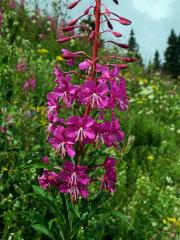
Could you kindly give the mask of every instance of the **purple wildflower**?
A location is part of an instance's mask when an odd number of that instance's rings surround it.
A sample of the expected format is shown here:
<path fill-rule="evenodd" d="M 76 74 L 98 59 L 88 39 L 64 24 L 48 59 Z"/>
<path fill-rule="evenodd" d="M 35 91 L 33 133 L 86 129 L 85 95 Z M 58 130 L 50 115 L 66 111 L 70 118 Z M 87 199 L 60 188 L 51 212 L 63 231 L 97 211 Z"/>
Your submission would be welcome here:
<path fill-rule="evenodd" d="M 16 2 L 13 0 L 9 2 L 8 5 L 11 10 L 14 10 L 16 7 Z"/>
<path fill-rule="evenodd" d="M 42 156 L 42 161 L 46 164 L 50 163 L 49 162 L 49 160 L 48 156 L 44 156 L 43 158 Z"/>
<path fill-rule="evenodd" d="M 91 61 L 87 59 L 85 60 L 79 64 L 79 68 L 80 70 L 84 70 L 88 69 L 91 65 L 93 63 L 89 62 Z"/>
<path fill-rule="evenodd" d="M 99 84 L 94 81 L 90 80 L 84 83 L 80 89 L 79 94 L 78 93 L 80 103 L 85 104 L 90 104 L 91 108 L 96 108 L 101 109 L 105 108 L 108 104 L 108 96 L 107 98 L 108 89 L 107 85 L 102 83 L 103 84 Z"/>
<path fill-rule="evenodd" d="M 102 125 L 102 129 L 105 128 L 105 130 L 103 134 L 102 135 L 103 139 L 105 144 L 109 147 L 113 145 L 117 145 L 115 144 L 123 140 L 124 138 L 124 132 L 121 130 L 119 120 L 117 119 L 112 119 L 112 121 L 110 122 L 106 122 Z"/>
<path fill-rule="evenodd" d="M 93 129 L 95 122 L 90 116 L 78 117 L 80 116 L 71 116 L 66 123 L 68 127 L 67 128 L 67 132 L 66 130 L 68 136 L 74 139 L 77 141 L 83 142 L 84 140 L 89 141 L 93 141 L 91 140 L 95 139 L 95 133 Z"/>
<path fill-rule="evenodd" d="M 6 133 L 7 132 L 7 128 L 3 127 L 5 126 L 0 126 L 0 133 Z"/>
<path fill-rule="evenodd" d="M 49 92 L 51 93 L 48 93 L 47 100 L 48 98 L 47 107 L 47 112 L 48 120 L 52 122 L 54 121 L 54 119 L 58 117 L 57 110 L 58 112 L 58 101 L 57 103 L 58 99 L 57 94 L 53 92 Z"/>
<path fill-rule="evenodd" d="M 46 169 L 43 170 L 43 175 L 38 177 L 38 181 L 40 186 L 44 189 L 46 189 L 51 186 L 57 186 L 58 182 L 58 174 L 57 174 L 54 172 L 52 172 Z"/>
<path fill-rule="evenodd" d="M 54 130 L 53 134 L 53 138 L 51 138 L 49 139 L 49 143 L 57 150 L 60 152 L 61 152 L 61 157 L 64 158 L 67 153 L 72 159 L 75 155 L 75 152 L 73 148 L 74 140 L 71 138 L 67 136 L 66 129 L 64 127 L 60 126 L 59 126 Z"/>
<path fill-rule="evenodd" d="M 108 157 L 107 157 L 103 165 L 104 165 L 105 171 L 102 182 L 101 189 L 105 189 L 110 191 L 112 194 L 115 190 L 116 178 L 116 172 L 115 168 L 116 162 L 114 158 Z"/>
<path fill-rule="evenodd" d="M 80 195 L 83 198 L 87 198 L 88 196 L 88 192 L 87 187 L 90 181 L 90 180 L 87 174 L 86 173 L 88 168 L 87 166 L 75 165 L 72 163 L 68 161 L 64 163 L 64 167 L 62 171 L 60 173 L 59 178 L 62 182 L 59 186 L 59 191 L 63 193 L 69 193 L 71 197 L 71 201 L 75 203 Z"/>
<path fill-rule="evenodd" d="M 28 91 L 29 89 L 34 90 L 35 90 L 36 86 L 36 81 L 34 77 L 29 78 L 27 81 L 26 80 L 23 86 L 24 91 Z"/>
<path fill-rule="evenodd" d="M 60 101 L 64 100 L 63 101 L 67 107 L 71 107 L 76 96 L 77 87 L 73 85 L 68 82 L 64 83 L 66 84 L 61 84 L 61 86 L 55 88 L 55 92 L 58 96 L 59 97 L 59 101 Z"/>
<path fill-rule="evenodd" d="M 22 61 L 18 62 L 16 66 L 16 71 L 20 73 L 22 73 L 26 71 L 27 69 L 27 65 L 25 61 L 23 59 Z"/>

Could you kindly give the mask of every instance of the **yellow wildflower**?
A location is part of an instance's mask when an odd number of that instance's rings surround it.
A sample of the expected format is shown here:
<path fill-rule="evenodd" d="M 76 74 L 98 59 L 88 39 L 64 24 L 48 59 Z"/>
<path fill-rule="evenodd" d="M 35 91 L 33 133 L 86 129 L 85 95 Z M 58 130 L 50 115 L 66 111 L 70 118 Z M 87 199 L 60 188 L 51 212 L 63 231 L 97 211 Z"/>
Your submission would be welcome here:
<path fill-rule="evenodd" d="M 147 158 L 148 160 L 153 161 L 154 160 L 154 156 L 152 155 L 148 155 Z"/>
<path fill-rule="evenodd" d="M 47 125 L 48 121 L 45 119 L 41 119 L 40 122 L 43 126 Z"/>
<path fill-rule="evenodd" d="M 177 225 L 179 222 L 177 218 L 175 217 L 168 217 L 167 220 L 172 223 Z"/>
<path fill-rule="evenodd" d="M 168 223 L 166 219 L 163 219 L 163 224 L 167 224 Z"/>
<path fill-rule="evenodd" d="M 59 55 L 60 56 L 56 56 L 56 61 L 63 61 L 65 59 L 63 57 Z"/>
<path fill-rule="evenodd" d="M 47 54 L 48 52 L 48 50 L 44 48 L 40 49 L 37 49 L 37 53 L 41 54 L 44 55 L 42 54 Z"/>
<path fill-rule="evenodd" d="M 137 103 L 139 104 L 143 104 L 144 103 L 143 98 L 142 100 L 138 100 Z"/>

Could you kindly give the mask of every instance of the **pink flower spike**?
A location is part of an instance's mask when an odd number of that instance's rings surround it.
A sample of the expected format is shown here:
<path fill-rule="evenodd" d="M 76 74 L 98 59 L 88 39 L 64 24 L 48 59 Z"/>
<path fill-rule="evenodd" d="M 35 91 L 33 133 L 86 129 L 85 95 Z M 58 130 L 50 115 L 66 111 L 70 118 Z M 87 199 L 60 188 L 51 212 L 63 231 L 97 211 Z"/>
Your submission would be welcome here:
<path fill-rule="evenodd" d="M 78 0 L 74 2 L 67 7 L 69 9 L 74 9 L 72 8 L 76 7 L 76 5 L 82 0 Z"/>

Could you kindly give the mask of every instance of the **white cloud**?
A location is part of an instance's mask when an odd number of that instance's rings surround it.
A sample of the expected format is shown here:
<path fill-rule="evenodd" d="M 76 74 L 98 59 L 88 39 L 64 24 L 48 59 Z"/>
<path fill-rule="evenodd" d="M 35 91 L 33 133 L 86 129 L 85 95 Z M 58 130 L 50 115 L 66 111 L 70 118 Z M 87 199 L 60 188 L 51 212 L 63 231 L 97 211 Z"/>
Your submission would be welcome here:
<path fill-rule="evenodd" d="M 147 16 L 154 20 L 159 20 L 168 17 L 172 12 L 173 8 L 173 4 L 174 0 L 133 0 L 133 3 L 136 9 L 146 14 L 147 14 Z"/>

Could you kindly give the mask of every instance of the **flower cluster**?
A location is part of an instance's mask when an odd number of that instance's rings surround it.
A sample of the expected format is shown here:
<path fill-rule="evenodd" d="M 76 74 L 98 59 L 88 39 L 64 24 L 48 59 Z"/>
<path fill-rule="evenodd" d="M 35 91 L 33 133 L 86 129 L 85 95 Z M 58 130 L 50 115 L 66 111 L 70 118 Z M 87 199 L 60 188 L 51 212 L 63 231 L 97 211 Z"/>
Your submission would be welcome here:
<path fill-rule="evenodd" d="M 32 91 L 35 90 L 36 86 L 36 81 L 34 77 L 31 77 L 27 80 L 26 80 L 23 86 L 23 87 L 24 92 L 26 92 L 31 89 Z"/>
<path fill-rule="evenodd" d="M 27 65 L 25 59 L 21 59 L 17 64 L 16 66 L 16 70 L 18 73 L 22 73 L 26 71 L 27 69 Z"/>
<path fill-rule="evenodd" d="M 100 188 L 110 191 L 111 193 L 115 191 L 116 177 L 116 160 L 110 156 L 106 156 L 104 163 L 98 163 L 99 159 L 95 160 L 96 164 L 92 167 L 88 166 L 88 156 L 84 150 L 91 146 L 98 149 L 104 149 L 110 147 L 119 148 L 119 144 L 124 138 L 124 133 L 121 128 L 117 110 L 124 111 L 128 108 L 128 98 L 126 94 L 126 81 L 121 74 L 121 70 L 127 67 L 126 63 L 135 61 L 135 59 L 122 56 L 106 56 L 100 60 L 98 57 L 98 51 L 100 47 L 100 35 L 104 32 L 100 32 L 100 24 L 106 22 L 109 29 L 107 31 L 112 33 L 114 37 L 119 37 L 123 35 L 113 31 L 112 20 L 118 21 L 121 24 L 128 25 L 132 22 L 112 12 L 99 0 L 95 0 L 96 4 L 87 8 L 79 18 L 71 20 L 67 26 L 62 29 L 66 32 L 79 28 L 80 25 L 76 25 L 81 17 L 92 15 L 90 12 L 92 8 L 95 19 L 95 27 L 89 35 L 89 41 L 93 42 L 92 57 L 82 51 L 72 52 L 66 49 L 62 49 L 62 57 L 67 61 L 67 65 L 73 66 L 78 59 L 82 59 L 78 63 L 79 71 L 73 71 L 65 72 L 56 65 L 54 68 L 55 80 L 56 85 L 52 92 L 48 93 L 47 100 L 47 117 L 49 122 L 48 129 L 48 139 L 50 144 L 59 154 L 64 163 L 63 167 L 59 173 L 51 172 L 45 169 L 43 174 L 39 179 L 39 184 L 44 188 L 52 186 L 57 187 L 60 192 L 70 194 L 72 202 L 76 202 L 79 196 L 83 198 L 88 198 L 88 186 L 91 182 L 100 181 Z M 81 37 L 80 33 L 76 35 L 64 37 L 57 40 L 61 44 L 75 38 Z M 98 168 L 104 169 L 104 174 L 95 178 L 90 176 L 92 171 L 94 175 L 94 171 Z M 77 78 L 79 73 L 84 76 L 84 81 L 79 80 L 78 85 L 73 82 Z M 70 10 L 79 4 L 82 0 L 78 0 L 69 5 Z M 128 48 L 125 44 L 109 41 L 117 45 L 122 48 Z M 107 63 L 107 59 L 113 59 L 113 63 Z M 111 19 L 111 15 L 117 17 Z M 67 114 L 62 114 L 64 110 Z M 119 2 L 112 0 L 117 4 Z"/>

